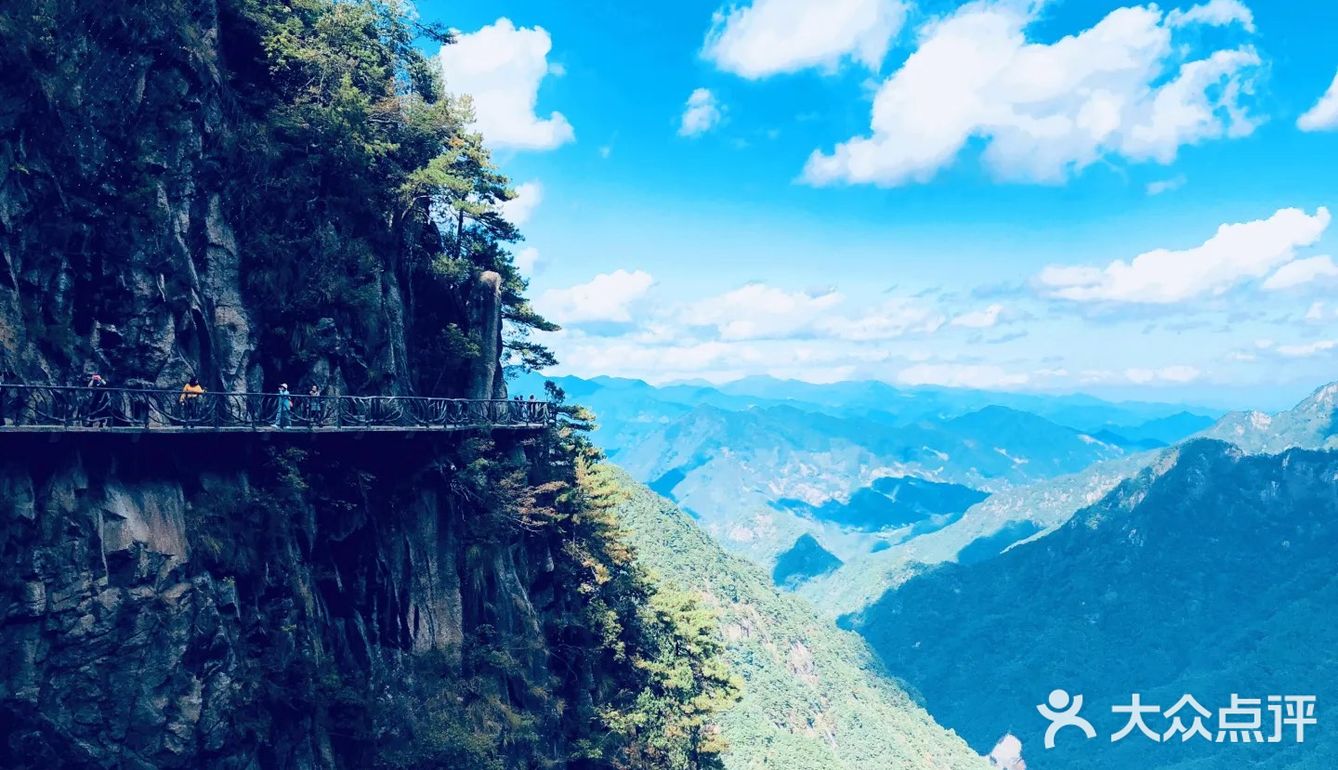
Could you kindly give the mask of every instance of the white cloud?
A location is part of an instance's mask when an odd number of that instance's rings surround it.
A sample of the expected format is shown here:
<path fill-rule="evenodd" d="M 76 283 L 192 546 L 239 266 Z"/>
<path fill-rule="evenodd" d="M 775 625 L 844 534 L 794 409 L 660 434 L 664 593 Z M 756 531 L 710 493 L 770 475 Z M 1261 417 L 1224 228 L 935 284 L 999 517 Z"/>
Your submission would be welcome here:
<path fill-rule="evenodd" d="M 1297 125 L 1301 130 L 1310 132 L 1332 130 L 1338 129 L 1338 73 L 1326 92 L 1315 105 L 1298 119 Z"/>
<path fill-rule="evenodd" d="M 1329 255 L 1293 261 L 1282 266 L 1261 285 L 1264 290 L 1275 291 L 1291 288 L 1309 283 L 1324 278 L 1338 277 L 1338 267 Z"/>
<path fill-rule="evenodd" d="M 722 117 L 722 111 L 715 96 L 708 88 L 697 88 L 691 94 L 686 103 L 679 130 L 681 136 L 694 137 L 706 133 L 718 125 Z"/>
<path fill-rule="evenodd" d="M 651 346 L 680 342 L 686 338 L 706 337 L 727 343 L 764 341 L 801 348 L 810 342 L 829 346 L 890 340 L 917 335 L 933 334 L 948 321 L 932 303 L 913 297 L 890 297 L 868 307 L 847 308 L 847 297 L 833 289 L 794 291 L 756 281 L 708 298 L 659 309 L 654 317 L 639 319 L 636 331 L 619 336 Z M 645 273 L 599 276 L 592 283 L 543 295 L 535 304 L 560 321 L 574 318 L 570 305 L 589 301 L 590 292 L 612 290 L 615 283 L 648 288 L 651 281 Z M 627 321 L 627 313 L 585 312 L 598 317 L 579 319 Z M 630 280 L 635 276 L 645 276 L 640 283 Z M 548 307 L 565 309 L 561 313 Z"/>
<path fill-rule="evenodd" d="M 1157 369 L 1135 368 L 1127 369 L 1124 373 L 1126 378 L 1131 382 L 1138 384 L 1168 383 L 1179 384 L 1184 384 L 1195 381 L 1201 376 L 1201 372 L 1196 368 L 1191 366 L 1178 365 Z"/>
<path fill-rule="evenodd" d="M 1182 27 L 1194 24 L 1205 24 L 1217 26 L 1226 26 L 1238 22 L 1246 31 L 1254 33 L 1256 29 L 1252 11 L 1239 0 L 1209 0 L 1209 2 L 1194 6 L 1186 10 L 1175 9 L 1167 13 L 1166 24 L 1172 27 Z"/>
<path fill-rule="evenodd" d="M 1214 52 L 1190 61 L 1157 6 L 1116 9 L 1092 28 L 1049 44 L 1028 42 L 1025 32 L 1034 19 L 1025 4 L 1003 0 L 980 0 L 921 28 L 918 49 L 880 86 L 874 100 L 870 134 L 840 143 L 830 155 L 815 150 L 805 166 L 804 179 L 811 184 L 868 183 L 890 186 L 930 180 L 976 138 L 984 140 L 983 160 L 996 177 L 1007 180 L 1055 183 L 1108 156 L 1169 164 L 1182 146 L 1215 138 L 1251 134 L 1255 125 L 1241 102 L 1252 90 L 1252 76 L 1262 60 L 1251 46 Z"/>
<path fill-rule="evenodd" d="M 738 340 L 786 337 L 810 330 L 826 314 L 844 302 L 843 295 L 831 290 L 812 292 L 792 292 L 761 283 L 751 283 L 733 291 L 692 304 L 682 314 L 683 322 L 690 325 L 715 327 L 721 339 Z"/>
<path fill-rule="evenodd" d="M 1154 181 L 1148 184 L 1146 188 L 1147 195 L 1156 196 L 1179 189 L 1187 183 L 1187 178 L 1182 174 L 1172 178 Z"/>
<path fill-rule="evenodd" d="M 717 10 L 703 50 L 704 56 L 722 70 L 753 79 L 815 67 L 833 70 L 847 57 L 876 72 L 886 55 L 891 41 L 901 29 L 907 14 L 904 0 L 754 0 L 750 5 Z"/>
<path fill-rule="evenodd" d="M 859 342 L 885 341 L 916 334 L 933 334 L 945 324 L 947 318 L 934 307 L 911 298 L 895 297 L 883 302 L 869 311 L 851 318 L 836 316 L 824 318 L 817 326 L 823 334 L 843 340 Z"/>
<path fill-rule="evenodd" d="M 535 210 L 543 199 L 543 188 L 540 182 L 526 182 L 516 186 L 514 190 L 516 197 L 502 204 L 501 209 L 502 216 L 507 220 L 518 227 L 528 222 Z"/>
<path fill-rule="evenodd" d="M 533 275 L 536 266 L 540 258 L 540 252 L 535 247 L 525 247 L 518 252 L 514 257 L 514 262 L 518 270 L 524 275 Z"/>
<path fill-rule="evenodd" d="M 535 302 L 536 309 L 542 314 L 561 324 L 600 322 L 628 323 L 632 321 L 632 306 L 646 294 L 654 283 L 654 277 L 646 272 L 619 269 L 611 273 L 597 275 L 591 281 L 564 289 L 553 289 L 542 293 Z"/>
<path fill-rule="evenodd" d="M 1160 249 L 1141 254 L 1129 262 L 1118 260 L 1103 268 L 1088 266 L 1051 266 L 1044 269 L 1037 280 L 1044 292 L 1053 297 L 1077 301 L 1104 301 L 1134 303 L 1173 303 L 1211 294 L 1221 294 L 1244 281 L 1260 278 L 1294 259 L 1297 249 L 1316 244 L 1331 222 L 1328 209 L 1322 207 L 1312 216 L 1299 209 L 1284 209 L 1265 220 L 1222 225 L 1214 236 L 1199 247 L 1181 251 Z"/>
<path fill-rule="evenodd" d="M 1330 321 L 1338 321 L 1338 306 L 1331 307 L 1320 301 L 1316 301 L 1311 304 L 1303 319 L 1308 323 L 1315 324 L 1326 323 Z"/>
<path fill-rule="evenodd" d="M 541 118 L 535 112 L 539 87 L 547 74 L 559 74 L 562 70 L 546 62 L 552 43 L 548 32 L 541 27 L 518 28 L 508 19 L 502 19 L 473 33 L 459 34 L 456 43 L 443 46 L 440 53 L 440 62 L 448 90 L 473 97 L 477 127 L 491 147 L 536 150 L 552 149 L 575 139 L 572 126 L 560 112 L 553 112 L 548 118 Z"/>
<path fill-rule="evenodd" d="M 999 304 L 994 304 L 983 309 L 962 314 L 952 320 L 951 325 L 961 327 L 978 329 L 991 328 L 997 324 L 1005 308 Z"/>
<path fill-rule="evenodd" d="M 1310 358 L 1338 349 L 1338 341 L 1332 340 L 1323 340 L 1312 343 L 1278 346 L 1275 351 L 1280 355 L 1287 358 Z"/>
<path fill-rule="evenodd" d="M 926 385 L 983 389 L 1008 389 L 1028 384 L 1031 378 L 1023 373 L 1009 372 L 997 366 L 976 364 L 928 363 L 911 366 L 898 373 L 897 380 L 903 384 L 915 386 Z"/>

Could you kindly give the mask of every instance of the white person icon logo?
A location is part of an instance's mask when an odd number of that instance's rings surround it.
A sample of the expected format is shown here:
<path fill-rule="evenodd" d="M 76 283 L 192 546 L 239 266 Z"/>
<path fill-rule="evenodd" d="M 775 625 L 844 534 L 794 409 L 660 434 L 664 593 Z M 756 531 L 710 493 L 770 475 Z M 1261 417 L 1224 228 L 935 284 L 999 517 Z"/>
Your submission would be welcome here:
<path fill-rule="evenodd" d="M 1064 689 L 1056 689 L 1050 693 L 1047 700 L 1048 704 L 1041 704 L 1036 707 L 1040 714 L 1051 722 L 1044 736 L 1045 749 L 1053 749 L 1055 745 L 1055 736 L 1062 728 L 1071 727 L 1080 729 L 1088 739 L 1094 738 L 1097 733 L 1091 723 L 1079 716 L 1083 703 L 1083 695 L 1072 696 Z"/>

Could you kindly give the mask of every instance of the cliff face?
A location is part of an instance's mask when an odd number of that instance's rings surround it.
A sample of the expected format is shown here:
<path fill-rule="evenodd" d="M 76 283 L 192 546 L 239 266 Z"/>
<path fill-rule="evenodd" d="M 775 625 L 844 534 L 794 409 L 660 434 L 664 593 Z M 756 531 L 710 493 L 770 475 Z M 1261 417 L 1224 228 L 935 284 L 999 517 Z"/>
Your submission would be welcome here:
<path fill-rule="evenodd" d="M 474 681 L 504 697 L 548 677 L 543 613 L 551 609 L 552 593 L 543 586 L 554 559 L 544 538 L 516 538 L 482 512 L 457 468 L 467 448 L 445 439 L 301 440 L 261 444 L 239 437 L 173 436 L 130 443 L 112 436 L 53 443 L 35 439 L 20 448 L 11 435 L 0 469 L 0 645 L 0 765 L 7 767 L 362 767 L 378 736 L 360 735 L 424 674 L 420 662 L 430 660 L 436 687 L 469 676 L 461 645 L 466 637 L 505 639 L 517 661 L 511 671 Z M 363 698 L 380 687 L 391 692 L 381 704 Z"/>
<path fill-rule="evenodd" d="M 311 170 L 312 137 L 275 123 L 276 96 L 245 0 L 190 2 L 159 0 L 114 9 L 90 0 L 66 3 L 20 0 L 4 10 L 0 64 L 7 73 L 0 91 L 0 376 L 70 385 L 96 370 L 116 384 L 177 387 L 194 374 L 210 389 L 243 390 L 311 382 L 331 392 L 402 393 L 416 389 L 410 355 L 415 319 L 408 284 L 412 279 L 407 252 L 435 232 L 376 221 L 391 202 L 351 190 L 381 181 L 329 162 Z M 437 383 L 453 394 L 502 395 L 496 364 L 500 344 L 499 277 L 475 271 L 451 300 L 445 314 L 483 351 L 464 369 Z"/>
<path fill-rule="evenodd" d="M 496 488 L 512 489 L 537 475 L 529 445 L 465 438 L 152 436 L 45 439 L 0 436 L 0 736 L 0 767 L 412 767 L 421 755 L 473 768 L 558 763 L 570 750 L 555 697 L 582 666 L 550 660 L 556 615 L 587 600 L 553 577 L 563 535 L 518 528 Z M 195 375 L 212 391 L 317 385 L 327 392 L 505 397 L 500 361 L 504 278 L 479 261 L 433 288 L 430 330 L 413 298 L 427 251 L 442 249 L 435 227 L 385 217 L 400 206 L 397 185 L 355 151 L 320 157 L 309 126 L 277 114 L 284 106 L 256 29 L 271 6 L 246 0 L 155 0 L 112 8 L 95 1 L 19 0 L 0 9 L 0 329 L 0 379 L 73 385 L 97 370 L 114 384 L 176 388 Z M 322 13 L 319 3 L 297 3 L 287 13 Z M 431 370 L 414 351 L 434 351 Z M 375 25 L 357 31 L 376 45 Z"/>

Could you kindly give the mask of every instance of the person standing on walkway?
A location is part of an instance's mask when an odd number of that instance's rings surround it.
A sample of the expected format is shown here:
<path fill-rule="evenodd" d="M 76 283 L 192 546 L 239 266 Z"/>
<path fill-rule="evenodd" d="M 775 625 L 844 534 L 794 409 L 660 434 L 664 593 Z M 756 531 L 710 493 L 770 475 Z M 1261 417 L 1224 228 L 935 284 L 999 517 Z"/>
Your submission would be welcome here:
<path fill-rule="evenodd" d="M 282 383 L 279 387 L 277 395 L 277 404 L 276 419 L 272 427 L 283 429 L 289 427 L 291 422 L 290 415 L 292 404 L 292 398 L 286 383 Z"/>
<path fill-rule="evenodd" d="M 200 411 L 200 396 L 206 392 L 196 376 L 191 376 L 187 384 L 183 386 L 178 403 L 183 407 L 186 419 L 193 422 L 197 417 Z"/>
<path fill-rule="evenodd" d="M 316 425 L 322 421 L 322 415 L 321 392 L 317 385 L 312 384 L 303 402 L 303 408 L 304 414 L 309 424 Z"/>
<path fill-rule="evenodd" d="M 90 389 L 86 399 L 84 419 L 85 423 L 92 427 L 105 427 L 110 416 L 110 399 L 105 389 L 108 383 L 99 373 L 93 373 L 85 386 Z"/>

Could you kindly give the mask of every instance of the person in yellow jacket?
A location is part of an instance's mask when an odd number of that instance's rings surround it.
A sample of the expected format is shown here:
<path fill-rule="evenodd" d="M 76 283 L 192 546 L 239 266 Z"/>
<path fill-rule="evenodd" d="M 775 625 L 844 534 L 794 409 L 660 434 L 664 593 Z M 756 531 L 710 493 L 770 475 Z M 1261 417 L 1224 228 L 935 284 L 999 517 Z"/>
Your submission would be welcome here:
<path fill-rule="evenodd" d="M 179 403 L 183 406 L 186 419 L 195 420 L 198 416 L 200 409 L 200 397 L 205 391 L 196 377 L 192 376 L 183 388 L 179 397 Z"/>
<path fill-rule="evenodd" d="M 197 377 L 192 376 L 189 380 L 187 384 L 183 386 L 178 402 L 184 404 L 195 399 L 206 391 L 200 384 Z"/>

